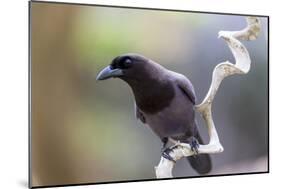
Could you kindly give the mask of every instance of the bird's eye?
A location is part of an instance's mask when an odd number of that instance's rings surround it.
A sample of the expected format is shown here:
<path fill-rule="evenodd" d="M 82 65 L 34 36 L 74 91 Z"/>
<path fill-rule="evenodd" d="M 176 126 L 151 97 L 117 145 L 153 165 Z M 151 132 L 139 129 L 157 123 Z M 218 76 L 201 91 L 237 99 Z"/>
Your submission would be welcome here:
<path fill-rule="evenodd" d="M 125 68 L 127 68 L 131 67 L 132 63 L 132 60 L 130 58 L 126 58 L 122 63 L 124 63 L 121 65 Z"/>

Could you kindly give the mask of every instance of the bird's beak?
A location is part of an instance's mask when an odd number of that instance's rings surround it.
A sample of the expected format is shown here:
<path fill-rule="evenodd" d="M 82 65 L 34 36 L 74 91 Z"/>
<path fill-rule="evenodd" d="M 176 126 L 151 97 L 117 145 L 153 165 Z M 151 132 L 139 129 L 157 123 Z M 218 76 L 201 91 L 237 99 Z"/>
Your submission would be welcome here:
<path fill-rule="evenodd" d="M 101 72 L 100 70 L 100 72 L 97 76 L 96 80 L 104 80 L 114 77 L 122 76 L 123 75 L 123 71 L 122 70 L 117 68 L 115 69 L 110 68 L 110 66 L 105 67 Z"/>

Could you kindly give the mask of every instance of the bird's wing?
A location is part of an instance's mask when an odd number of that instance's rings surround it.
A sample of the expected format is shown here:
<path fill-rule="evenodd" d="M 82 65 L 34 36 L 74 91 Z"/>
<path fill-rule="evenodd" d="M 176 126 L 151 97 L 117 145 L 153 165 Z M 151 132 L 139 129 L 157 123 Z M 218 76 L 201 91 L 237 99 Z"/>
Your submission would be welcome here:
<path fill-rule="evenodd" d="M 146 122 L 145 116 L 144 115 L 141 111 L 137 106 L 135 102 L 135 114 L 136 118 L 140 120 L 141 122 L 145 124 Z"/>
<path fill-rule="evenodd" d="M 184 75 L 174 72 L 171 71 L 171 73 L 175 79 L 175 81 L 177 85 L 190 100 L 194 105 L 196 101 L 196 97 L 194 88 L 192 84 Z"/>

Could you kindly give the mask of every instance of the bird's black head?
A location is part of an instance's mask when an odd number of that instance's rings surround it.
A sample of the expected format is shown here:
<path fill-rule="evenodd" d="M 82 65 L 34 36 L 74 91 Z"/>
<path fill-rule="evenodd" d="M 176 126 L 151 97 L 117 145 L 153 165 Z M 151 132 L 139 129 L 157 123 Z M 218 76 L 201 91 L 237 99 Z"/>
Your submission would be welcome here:
<path fill-rule="evenodd" d="M 104 68 L 98 75 L 96 79 L 99 80 L 105 80 L 111 78 L 119 78 L 125 80 L 132 79 L 132 78 L 136 79 L 141 74 L 143 78 L 143 73 L 145 73 L 146 66 L 149 61 L 149 59 L 148 59 L 143 56 L 136 54 L 124 54 L 113 59 L 110 65 Z"/>

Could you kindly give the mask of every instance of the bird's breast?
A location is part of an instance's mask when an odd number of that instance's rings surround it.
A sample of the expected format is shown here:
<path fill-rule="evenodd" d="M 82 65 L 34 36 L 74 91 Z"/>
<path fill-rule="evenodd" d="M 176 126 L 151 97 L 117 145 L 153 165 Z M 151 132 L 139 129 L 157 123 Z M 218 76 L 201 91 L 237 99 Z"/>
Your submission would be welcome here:
<path fill-rule="evenodd" d="M 175 93 L 174 89 L 172 85 L 166 85 L 162 86 L 156 85 L 148 88 L 142 87 L 143 88 L 133 90 L 137 106 L 143 112 L 153 114 L 159 112 L 169 106 L 171 102 L 175 95 Z"/>

